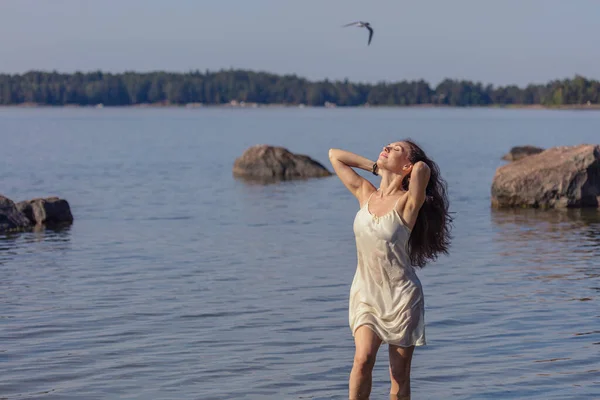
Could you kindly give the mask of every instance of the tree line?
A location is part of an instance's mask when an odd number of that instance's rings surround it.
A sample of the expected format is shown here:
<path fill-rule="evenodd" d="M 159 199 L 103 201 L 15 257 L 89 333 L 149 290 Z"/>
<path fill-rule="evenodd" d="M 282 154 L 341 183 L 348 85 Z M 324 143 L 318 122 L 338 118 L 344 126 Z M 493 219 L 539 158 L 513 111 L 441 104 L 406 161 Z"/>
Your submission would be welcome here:
<path fill-rule="evenodd" d="M 293 75 L 282 75 L 244 70 L 222 70 L 214 72 L 193 71 L 186 73 L 154 72 L 143 73 L 129 72 L 115 74 L 98 71 L 85 73 L 67 73 L 33 71 L 22 74 L 0 74 L 0 105 L 32 104 L 61 106 L 66 105 L 96 105 L 119 106 L 149 104 L 181 105 L 191 103 L 199 103 L 215 105 L 229 103 L 233 101 L 251 103 L 321 106 L 331 104 L 342 106 L 380 105 L 393 106 L 424 105 L 428 104 L 453 106 L 528 105 L 558 106 L 569 105 L 600 104 L 600 82 L 576 75 L 573 79 L 556 80 L 543 84 L 531 84 L 523 88 L 513 85 L 495 87 L 472 81 L 446 79 L 434 87 L 424 80 L 376 83 L 372 84 L 325 80 L 312 81 Z"/>

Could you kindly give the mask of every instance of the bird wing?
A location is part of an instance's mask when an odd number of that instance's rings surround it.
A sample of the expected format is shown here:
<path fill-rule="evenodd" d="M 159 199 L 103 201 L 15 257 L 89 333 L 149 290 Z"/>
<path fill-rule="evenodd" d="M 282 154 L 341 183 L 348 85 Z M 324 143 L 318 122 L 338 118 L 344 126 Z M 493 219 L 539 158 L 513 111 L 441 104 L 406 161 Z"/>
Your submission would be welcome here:
<path fill-rule="evenodd" d="M 360 21 L 354 21 L 356 22 L 349 23 L 345 25 L 341 26 L 343 27 L 346 27 L 354 25 L 360 24 Z"/>
<path fill-rule="evenodd" d="M 370 45 L 373 35 L 374 32 L 372 28 L 368 26 L 367 27 L 368 31 L 369 29 L 369 34 L 368 45 Z"/>

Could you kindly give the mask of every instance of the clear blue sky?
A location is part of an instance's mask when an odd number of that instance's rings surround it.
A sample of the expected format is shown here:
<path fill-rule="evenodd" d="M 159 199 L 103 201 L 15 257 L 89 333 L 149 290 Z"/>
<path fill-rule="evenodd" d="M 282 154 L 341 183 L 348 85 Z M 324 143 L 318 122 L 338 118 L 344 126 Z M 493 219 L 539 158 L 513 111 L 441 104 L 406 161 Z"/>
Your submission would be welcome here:
<path fill-rule="evenodd" d="M 229 68 L 238 68 L 297 74 L 312 79 L 345 79 L 369 82 L 424 78 L 434 85 L 446 77 L 472 80 L 496 84 L 542 83 L 552 79 L 571 77 L 577 73 L 600 80 L 600 0 L 411 0 L 295 0 L 0 0 L 0 73 L 21 73 L 32 69 L 57 70 L 64 72 L 98 70 L 115 72 L 160 70 L 181 71 Z M 372 45 L 367 47 L 367 31 L 359 28 L 339 28 L 345 23 L 360 19 L 371 22 L 375 30 Z"/>

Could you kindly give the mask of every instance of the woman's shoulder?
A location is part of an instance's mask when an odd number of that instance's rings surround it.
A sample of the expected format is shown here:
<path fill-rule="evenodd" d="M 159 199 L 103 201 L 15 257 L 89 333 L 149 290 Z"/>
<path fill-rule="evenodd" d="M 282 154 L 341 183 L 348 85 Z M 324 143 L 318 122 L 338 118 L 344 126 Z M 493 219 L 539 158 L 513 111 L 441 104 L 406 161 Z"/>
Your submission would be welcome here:
<path fill-rule="evenodd" d="M 363 208 L 369 201 L 373 195 L 375 193 L 379 190 L 369 182 L 367 182 L 368 184 L 363 185 L 363 186 L 359 192 L 357 197 L 359 202 L 360 208 Z"/>

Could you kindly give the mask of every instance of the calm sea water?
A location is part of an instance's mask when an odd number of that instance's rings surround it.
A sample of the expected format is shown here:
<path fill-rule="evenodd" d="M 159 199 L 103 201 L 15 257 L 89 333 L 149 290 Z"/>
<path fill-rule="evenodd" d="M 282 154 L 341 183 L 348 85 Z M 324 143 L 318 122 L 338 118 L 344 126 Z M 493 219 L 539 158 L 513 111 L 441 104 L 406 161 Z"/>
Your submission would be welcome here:
<path fill-rule="evenodd" d="M 600 213 L 594 212 L 491 211 L 490 186 L 501 157 L 512 145 L 532 144 L 544 147 L 600 142 L 600 113 L 469 109 L 104 109 L 0 109 L 0 192 L 16 201 L 53 194 L 69 200 L 76 221 L 70 228 L 0 236 L 0 399 L 347 399 L 347 381 L 353 357 L 353 343 L 347 320 L 347 300 L 356 262 L 352 222 L 359 205 L 335 177 L 265 186 L 236 181 L 231 176 L 232 161 L 251 145 L 261 143 L 280 145 L 328 164 L 327 149 L 337 146 L 375 158 L 383 144 L 407 137 L 417 140 L 440 165 L 450 189 L 451 207 L 456 219 L 452 252 L 420 272 L 426 296 L 427 346 L 415 350 L 412 381 L 413 399 L 600 399 Z M 388 399 L 387 348 L 382 346 L 374 372 L 373 399 Z"/>

